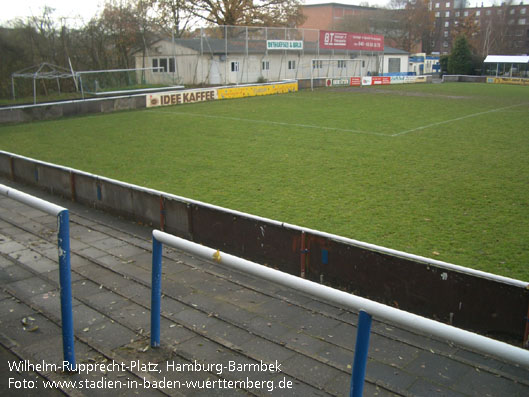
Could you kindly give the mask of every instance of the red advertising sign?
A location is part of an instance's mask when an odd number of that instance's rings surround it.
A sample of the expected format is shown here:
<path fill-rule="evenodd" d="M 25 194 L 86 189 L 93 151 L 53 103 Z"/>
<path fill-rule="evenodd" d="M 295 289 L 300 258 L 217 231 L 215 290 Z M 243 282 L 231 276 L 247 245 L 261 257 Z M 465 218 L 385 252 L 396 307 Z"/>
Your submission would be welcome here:
<path fill-rule="evenodd" d="M 372 85 L 387 85 L 391 84 L 391 77 L 389 76 L 374 76 L 370 79 L 372 80 Z"/>
<path fill-rule="evenodd" d="M 320 49 L 337 49 L 359 51 L 384 51 L 384 36 L 378 35 L 359 33 L 353 33 L 329 31 L 320 31 L 320 40 L 319 45 Z"/>
<path fill-rule="evenodd" d="M 348 33 L 343 32 L 320 31 L 320 49 L 347 49 L 347 39 Z"/>
<path fill-rule="evenodd" d="M 378 35 L 360 33 L 348 33 L 348 49 L 354 50 L 365 51 L 384 51 L 384 36 Z"/>
<path fill-rule="evenodd" d="M 350 80 L 350 86 L 361 86 L 361 77 L 351 77 Z"/>

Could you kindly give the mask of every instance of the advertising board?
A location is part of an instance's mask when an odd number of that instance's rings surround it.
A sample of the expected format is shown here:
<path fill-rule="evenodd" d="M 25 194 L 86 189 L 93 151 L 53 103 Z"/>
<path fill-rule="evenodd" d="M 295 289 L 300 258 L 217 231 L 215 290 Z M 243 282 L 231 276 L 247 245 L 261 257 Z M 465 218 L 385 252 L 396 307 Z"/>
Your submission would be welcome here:
<path fill-rule="evenodd" d="M 384 51 L 384 36 L 364 33 L 354 33 L 330 31 L 322 31 L 320 33 L 319 45 L 320 49 L 337 49 L 359 51 L 365 51 L 380 52 Z"/>
<path fill-rule="evenodd" d="M 267 50 L 303 50 L 303 41 L 281 40 L 267 40 Z"/>
<path fill-rule="evenodd" d="M 232 87 L 217 88 L 218 95 L 218 99 L 226 99 L 266 95 L 278 94 L 298 91 L 298 84 L 296 80 L 295 82 L 281 83 L 261 85 L 238 86 Z"/>
<path fill-rule="evenodd" d="M 326 86 L 328 87 L 343 86 L 360 86 L 361 84 L 361 77 L 343 77 L 341 78 L 332 78 L 326 79 Z"/>
<path fill-rule="evenodd" d="M 198 89 L 166 92 L 146 95 L 146 107 L 166 106 L 182 104 L 201 102 L 209 101 L 217 99 L 217 89 Z"/>
<path fill-rule="evenodd" d="M 487 83 L 502 84 L 523 85 L 528 85 L 529 87 L 529 79 L 525 78 L 520 78 L 500 77 L 488 77 L 487 79 Z"/>
<path fill-rule="evenodd" d="M 427 82 L 427 77 L 425 76 L 391 76 L 391 84 L 402 84 L 419 83 L 423 83 Z"/>

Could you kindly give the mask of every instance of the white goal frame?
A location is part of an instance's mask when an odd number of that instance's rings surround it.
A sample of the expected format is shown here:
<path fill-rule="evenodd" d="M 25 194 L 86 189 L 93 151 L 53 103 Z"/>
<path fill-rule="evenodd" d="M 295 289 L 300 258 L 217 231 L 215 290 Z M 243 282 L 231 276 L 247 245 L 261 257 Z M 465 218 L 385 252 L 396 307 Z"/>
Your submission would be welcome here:
<path fill-rule="evenodd" d="M 362 77 L 362 63 L 366 60 L 355 58 L 354 59 L 348 58 L 315 58 L 311 60 L 310 64 L 311 76 L 310 78 L 311 82 L 311 91 L 314 87 L 314 78 L 330 78 L 355 77 Z M 315 66 L 314 68 L 315 62 L 325 62 L 327 65 L 327 76 L 314 76 Z M 353 73 L 348 73 L 348 67 L 342 68 L 337 67 L 339 61 L 345 62 L 345 66 L 351 63 L 354 65 L 353 69 Z M 335 75 L 335 73 L 328 73 L 331 66 L 333 71 L 336 69 L 345 69 L 345 75 Z M 357 68 L 356 63 L 359 63 L 358 71 L 356 74 Z"/>

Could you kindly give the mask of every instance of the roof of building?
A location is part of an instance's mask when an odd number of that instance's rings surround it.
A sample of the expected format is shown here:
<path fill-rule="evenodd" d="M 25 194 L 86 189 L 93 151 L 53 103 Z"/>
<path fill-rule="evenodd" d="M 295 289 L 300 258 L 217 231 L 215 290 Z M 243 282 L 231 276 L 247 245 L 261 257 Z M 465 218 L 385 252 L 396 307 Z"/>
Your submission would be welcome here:
<path fill-rule="evenodd" d="M 340 7 L 353 9 L 357 9 L 374 10 L 378 8 L 376 7 L 366 6 L 347 4 L 332 2 L 327 2 L 329 3 L 308 4 L 303 4 L 302 7 L 305 8 L 313 8 L 330 6 L 335 7 Z"/>
<path fill-rule="evenodd" d="M 521 64 L 528 64 L 529 62 L 529 56 L 525 55 L 514 56 L 504 55 L 488 55 L 484 61 L 484 63 L 498 63 Z"/>
<path fill-rule="evenodd" d="M 248 40 L 248 42 L 243 38 L 229 38 L 227 42 L 223 39 L 209 38 L 202 38 L 180 39 L 176 39 L 174 44 L 191 49 L 200 53 L 201 52 L 210 54 L 221 55 L 227 53 L 225 52 L 242 54 L 246 53 L 246 44 L 248 47 L 248 54 L 262 54 L 266 52 L 266 40 Z M 314 41 L 304 41 L 303 53 L 318 53 L 318 42 Z M 388 46 L 384 46 L 384 54 L 401 55 L 406 55 L 410 53 L 403 50 L 394 48 Z M 319 54 L 330 54 L 333 50 L 319 49 Z M 349 51 L 357 54 L 360 51 Z M 167 41 L 172 41 L 169 39 L 161 39 Z M 269 51 L 273 53 L 274 49 Z"/>

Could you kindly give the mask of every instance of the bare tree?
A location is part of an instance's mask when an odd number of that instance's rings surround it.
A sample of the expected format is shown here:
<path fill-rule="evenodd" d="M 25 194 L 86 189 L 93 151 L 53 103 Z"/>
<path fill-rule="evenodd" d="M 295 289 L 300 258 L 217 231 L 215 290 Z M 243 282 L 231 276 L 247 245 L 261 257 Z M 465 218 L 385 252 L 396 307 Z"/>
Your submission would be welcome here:
<path fill-rule="evenodd" d="M 262 0 L 258 1 L 248 0 L 199 0 L 193 2 L 194 6 L 192 10 L 193 15 L 206 21 L 212 24 L 221 25 L 250 25 L 273 26 L 295 26 L 304 19 L 300 9 L 301 4 L 300 0 Z"/>

